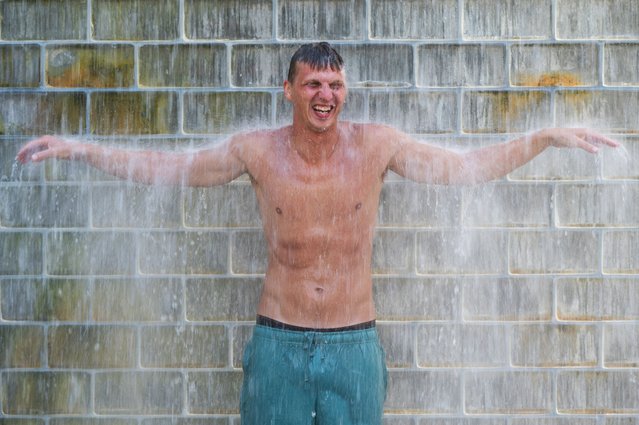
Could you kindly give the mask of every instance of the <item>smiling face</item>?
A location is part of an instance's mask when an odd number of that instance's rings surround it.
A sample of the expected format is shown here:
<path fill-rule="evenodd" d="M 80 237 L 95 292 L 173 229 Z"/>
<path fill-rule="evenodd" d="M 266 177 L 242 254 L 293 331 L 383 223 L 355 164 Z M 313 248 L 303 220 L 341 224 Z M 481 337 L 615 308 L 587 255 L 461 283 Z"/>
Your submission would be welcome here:
<path fill-rule="evenodd" d="M 306 63 L 297 63 L 294 81 L 285 81 L 284 86 L 284 95 L 293 105 L 293 120 L 294 126 L 301 126 L 314 132 L 324 132 L 336 124 L 347 94 L 344 70 L 333 70 L 329 67 L 322 69 L 314 69 Z"/>

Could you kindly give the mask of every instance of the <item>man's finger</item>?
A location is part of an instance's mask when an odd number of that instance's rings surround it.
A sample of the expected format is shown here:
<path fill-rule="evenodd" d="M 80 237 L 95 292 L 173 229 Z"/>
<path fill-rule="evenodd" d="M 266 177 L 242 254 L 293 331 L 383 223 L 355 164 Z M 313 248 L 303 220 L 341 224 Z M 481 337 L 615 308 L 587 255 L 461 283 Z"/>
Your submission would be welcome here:
<path fill-rule="evenodd" d="M 603 144 L 613 147 L 617 147 L 620 146 L 620 143 L 614 140 L 603 135 L 599 134 L 586 133 L 583 137 L 584 140 L 590 143 Z"/>

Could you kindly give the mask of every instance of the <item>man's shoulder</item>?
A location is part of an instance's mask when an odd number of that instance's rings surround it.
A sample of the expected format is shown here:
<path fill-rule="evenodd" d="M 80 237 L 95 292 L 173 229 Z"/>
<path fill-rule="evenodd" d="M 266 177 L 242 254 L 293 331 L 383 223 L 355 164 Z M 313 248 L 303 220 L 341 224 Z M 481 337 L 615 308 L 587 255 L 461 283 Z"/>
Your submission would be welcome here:
<path fill-rule="evenodd" d="M 399 131 L 391 126 L 385 124 L 364 122 L 365 123 L 351 122 L 345 122 L 340 123 L 345 127 L 349 129 L 353 132 L 362 134 L 364 137 L 383 140 L 386 137 L 390 135 L 399 133 Z"/>
<path fill-rule="evenodd" d="M 356 123 L 344 122 L 354 139 L 359 141 L 368 148 L 379 149 L 386 147 L 393 147 L 396 143 L 402 133 L 390 126 L 378 123 Z"/>
<path fill-rule="evenodd" d="M 257 149 L 268 148 L 268 146 L 281 139 L 284 132 L 285 128 L 279 128 L 277 129 L 261 129 L 235 133 L 230 139 L 230 144 L 247 149 L 252 150 Z"/>

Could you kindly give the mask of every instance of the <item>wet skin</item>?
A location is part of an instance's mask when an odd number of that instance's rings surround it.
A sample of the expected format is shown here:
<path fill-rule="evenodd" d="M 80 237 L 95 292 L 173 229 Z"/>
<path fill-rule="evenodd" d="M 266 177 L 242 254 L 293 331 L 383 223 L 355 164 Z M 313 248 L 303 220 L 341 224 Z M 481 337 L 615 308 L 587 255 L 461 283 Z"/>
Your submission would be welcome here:
<path fill-rule="evenodd" d="M 474 184 L 502 177 L 531 159 L 550 146 L 580 148 L 595 154 L 598 144 L 617 146 L 616 142 L 587 129 L 545 129 L 509 142 L 462 154 L 421 143 L 390 127 L 376 124 L 357 124 L 337 121 L 347 93 L 343 70 L 314 69 L 303 63 L 298 65 L 294 81 L 284 83 L 284 95 L 293 105 L 293 125 L 279 129 L 239 133 L 220 145 L 194 153 L 169 153 L 112 149 L 93 144 L 71 143 L 52 136 L 45 136 L 30 142 L 19 151 L 17 159 L 22 162 L 59 158 L 81 160 L 119 177 L 149 184 L 182 184 L 192 186 L 212 186 L 226 183 L 245 173 L 249 175 L 256 194 L 268 248 L 268 263 L 263 291 L 258 307 L 258 313 L 289 324 L 319 328 L 333 328 L 369 321 L 375 318 L 371 277 L 372 242 L 380 193 L 385 174 L 390 170 L 411 180 L 433 184 Z"/>

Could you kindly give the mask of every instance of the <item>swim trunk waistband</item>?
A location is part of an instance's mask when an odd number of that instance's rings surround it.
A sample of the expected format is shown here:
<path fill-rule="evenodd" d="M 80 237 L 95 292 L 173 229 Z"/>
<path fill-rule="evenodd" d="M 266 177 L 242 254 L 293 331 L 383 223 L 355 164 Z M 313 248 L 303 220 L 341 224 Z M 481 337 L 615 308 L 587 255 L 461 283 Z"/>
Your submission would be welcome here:
<path fill-rule="evenodd" d="M 339 332 L 363 330 L 370 329 L 375 327 L 375 320 L 337 328 L 317 328 L 303 327 L 287 324 L 261 315 L 257 315 L 256 324 L 259 325 L 277 329 L 301 332 Z"/>

